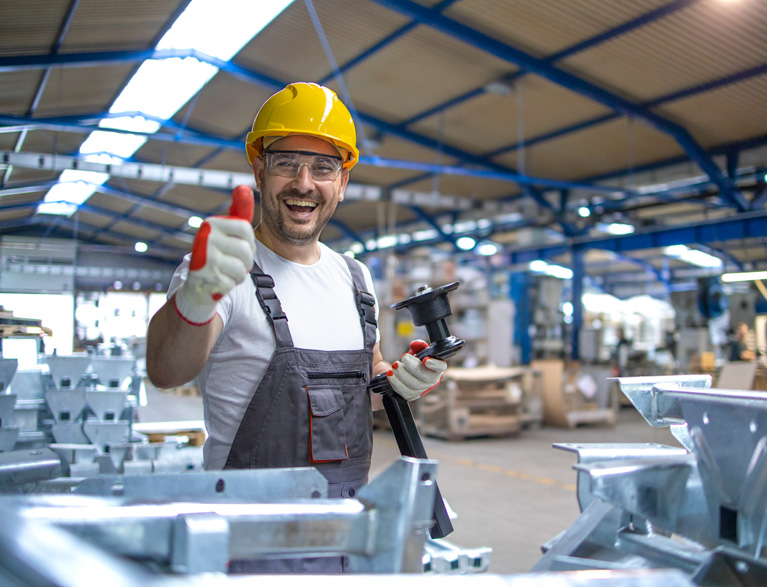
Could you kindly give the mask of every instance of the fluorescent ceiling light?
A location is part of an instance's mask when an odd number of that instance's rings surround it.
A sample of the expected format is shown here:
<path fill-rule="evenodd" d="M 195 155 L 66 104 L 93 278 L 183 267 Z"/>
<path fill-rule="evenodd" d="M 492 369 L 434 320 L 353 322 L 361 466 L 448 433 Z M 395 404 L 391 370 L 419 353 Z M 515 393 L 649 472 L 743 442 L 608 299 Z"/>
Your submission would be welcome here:
<path fill-rule="evenodd" d="M 479 255 L 486 256 L 491 256 L 496 254 L 499 250 L 499 246 L 492 242 L 487 241 L 482 243 L 478 246 L 476 250 Z"/>
<path fill-rule="evenodd" d="M 590 209 L 586 206 L 582 206 L 578 208 L 578 213 L 580 217 L 584 218 L 588 217 L 592 214 L 591 213 Z"/>
<path fill-rule="evenodd" d="M 377 241 L 377 245 L 379 249 L 388 248 L 395 246 L 398 242 L 398 237 L 395 235 L 385 235 L 380 237 Z"/>
<path fill-rule="evenodd" d="M 462 250 L 470 250 L 475 247 L 476 243 L 475 239 L 468 237 L 462 237 L 456 240 L 456 246 Z"/>
<path fill-rule="evenodd" d="M 571 269 L 557 265 L 549 264 L 546 270 L 546 274 L 561 279 L 572 279 L 573 275 L 573 271 Z"/>
<path fill-rule="evenodd" d="M 153 134 L 160 129 L 162 123 L 152 119 L 169 120 L 216 75 L 220 68 L 191 57 L 144 61 L 109 109 L 110 114 L 139 112 L 149 116 L 129 115 L 105 119 L 99 122 L 100 127 Z M 224 61 L 228 61 L 234 56 L 294 0 L 255 1 L 251 0 L 193 0 L 156 45 L 156 49 L 193 49 Z M 129 159 L 146 142 L 147 136 L 95 131 L 82 144 L 79 151 L 89 161 L 118 162 L 111 158 Z M 81 183 L 65 180 L 63 173 L 58 183 L 45 195 L 44 203 L 37 207 L 37 213 L 71 216 L 77 209 L 97 188 L 108 180 L 108 174 L 101 180 L 76 178 L 76 182 L 88 181 L 92 184 L 86 190 Z"/>
<path fill-rule="evenodd" d="M 148 250 L 148 246 L 145 242 L 139 241 L 137 242 L 136 242 L 134 246 L 134 250 L 137 252 L 143 253 L 147 251 Z"/>
<path fill-rule="evenodd" d="M 724 282 L 737 282 L 748 281 L 767 280 L 767 271 L 758 271 L 754 272 L 724 273 L 720 279 Z"/>
<path fill-rule="evenodd" d="M 365 248 L 363 244 L 359 242 L 354 242 L 350 247 L 351 252 L 355 254 L 359 254 L 363 252 Z"/>
<path fill-rule="evenodd" d="M 439 235 L 435 229 L 427 229 L 425 230 L 417 231 L 412 234 L 412 240 L 417 241 L 430 240 L 435 238 Z"/>
<path fill-rule="evenodd" d="M 634 226 L 628 224 L 620 223 L 612 223 L 608 224 L 598 224 L 596 229 L 602 232 L 607 234 L 618 235 L 623 235 L 632 234 L 635 230 Z"/>
<path fill-rule="evenodd" d="M 457 222 L 452 228 L 453 232 L 458 233 L 472 231 L 477 229 L 477 222 L 472 220 Z"/>
<path fill-rule="evenodd" d="M 717 257 L 696 249 L 691 249 L 684 245 L 674 245 L 665 248 L 663 253 L 669 256 L 699 267 L 710 268 L 721 268 L 723 264 L 722 260 Z"/>
<path fill-rule="evenodd" d="M 548 263 L 542 260 L 536 260 L 531 262 L 530 262 L 528 266 L 530 270 L 539 273 L 544 273 L 547 275 L 561 279 L 571 279 L 573 276 L 573 272 L 571 269 L 557 265 Z"/>
<path fill-rule="evenodd" d="M 198 228 L 202 225 L 203 221 L 204 220 L 200 217 L 196 216 L 193 216 L 188 219 L 187 224 L 192 228 Z"/>

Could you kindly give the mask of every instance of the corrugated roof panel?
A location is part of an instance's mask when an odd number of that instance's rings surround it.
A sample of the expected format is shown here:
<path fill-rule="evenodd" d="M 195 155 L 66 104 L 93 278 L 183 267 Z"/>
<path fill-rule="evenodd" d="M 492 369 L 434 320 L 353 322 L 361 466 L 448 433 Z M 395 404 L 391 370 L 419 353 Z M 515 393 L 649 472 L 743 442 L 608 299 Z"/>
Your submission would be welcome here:
<path fill-rule="evenodd" d="M 386 48 L 350 70 L 347 76 L 347 84 L 358 108 L 388 121 L 395 122 L 412 117 L 432 107 L 483 85 L 512 71 L 511 65 L 427 27 L 419 26 L 407 35 L 398 39 Z"/>
<path fill-rule="evenodd" d="M 658 109 L 659 113 L 683 125 L 705 147 L 717 146 L 748 138 L 762 136 L 767 128 L 767 74 L 738 84 L 734 84 L 672 103 Z"/>
<path fill-rule="evenodd" d="M 10 228 L 10 224 L 21 226 L 23 226 L 27 217 L 28 219 L 29 213 L 28 209 L 22 208 L 10 208 L 11 205 L 21 202 L 12 202 L 7 204 L 8 207 L 0 207 L 0 222 L 7 224 L 6 229 Z"/>
<path fill-rule="evenodd" d="M 213 147 L 184 144 L 162 141 L 151 140 L 147 142 L 136 152 L 135 157 L 141 161 L 185 167 L 192 167 L 198 164 L 202 160 L 214 152 L 215 148 Z M 175 130 L 164 129 L 164 131 L 175 134 Z"/>
<path fill-rule="evenodd" d="M 122 215 L 127 213 L 134 207 L 134 203 L 116 196 L 96 192 L 89 198 L 88 202 L 92 203 L 94 206 L 115 212 L 116 215 Z"/>
<path fill-rule="evenodd" d="M 150 206 L 145 206 L 137 209 L 131 214 L 130 219 L 139 219 L 162 225 L 173 230 L 186 231 L 188 216 L 184 215 L 176 214 Z"/>
<path fill-rule="evenodd" d="M 132 0 L 128 2 L 121 0 L 80 0 L 68 31 L 61 48 L 62 52 L 107 51 L 151 48 L 156 38 L 164 29 L 180 2 L 179 0 Z"/>
<path fill-rule="evenodd" d="M 2 88 L 2 109 L 3 113 L 12 115 L 23 116 L 30 110 L 35 93 L 43 74 L 42 71 L 32 70 L 8 72 L 0 73 L 0 88 Z"/>
<path fill-rule="evenodd" d="M 622 24 L 665 4 L 667 0 L 612 0 L 608 2 L 592 0 L 482 0 L 463 0 L 445 11 L 446 15 L 466 25 L 481 31 L 494 38 L 539 57 L 546 57 Z"/>
<path fill-rule="evenodd" d="M 458 105 L 444 112 L 445 138 L 448 144 L 460 145 L 463 150 L 481 154 L 518 143 L 521 126 L 525 138 L 535 137 L 560 128 L 610 113 L 609 109 L 542 78 L 531 75 L 518 79 L 513 93 L 503 96 L 485 92 L 476 98 Z M 413 128 L 422 134 L 439 137 L 443 114 L 439 113 L 419 123 Z"/>
<path fill-rule="evenodd" d="M 72 68 L 56 68 L 52 70 L 35 115 L 39 117 L 99 113 L 107 111 L 133 71 L 133 65 L 117 65 L 111 66 Z"/>
<path fill-rule="evenodd" d="M 255 116 L 263 102 L 275 92 L 232 76 L 224 72 L 220 72 L 202 89 L 198 96 L 194 98 L 174 116 L 174 120 L 195 129 L 222 137 L 240 137 L 244 140 L 246 134 L 251 128 Z"/>
<path fill-rule="evenodd" d="M 101 229 L 105 228 L 111 224 L 114 219 L 110 216 L 83 210 L 78 210 L 75 220 L 88 226 L 95 229 Z"/>
<path fill-rule="evenodd" d="M 290 6 L 237 55 L 236 62 L 288 83 L 295 81 L 317 81 L 333 73 L 305 4 L 297 1 Z M 364 0 L 325 0 L 313 3 L 336 62 L 341 66 L 369 48 L 375 45 L 408 21 L 396 13 Z"/>
<path fill-rule="evenodd" d="M 548 178 L 571 179 L 595 176 L 617 169 L 627 170 L 631 167 L 680 155 L 683 151 L 676 142 L 668 136 L 641 123 L 627 124 L 626 119 L 617 119 L 610 122 L 578 132 L 569 134 L 525 149 L 525 172 L 529 175 Z M 518 153 L 495 158 L 501 163 L 507 165 L 516 164 Z"/>
<path fill-rule="evenodd" d="M 567 59 L 564 64 L 569 70 L 592 79 L 605 88 L 618 88 L 622 95 L 638 101 L 647 101 L 686 88 L 717 79 L 765 63 L 767 55 L 767 6 L 766 2 L 723 2 L 719 0 L 707 0 L 698 2 L 684 10 Z"/>
<path fill-rule="evenodd" d="M 203 213 L 210 214 L 221 213 L 228 209 L 231 198 L 231 194 L 211 190 L 195 186 L 187 185 L 178 185 L 162 195 L 158 200 L 159 201 L 191 210 L 198 210 Z"/>
<path fill-rule="evenodd" d="M 109 231 L 112 235 L 117 236 L 131 237 L 143 241 L 154 240 L 163 232 L 161 231 L 145 227 L 139 224 L 135 224 L 129 221 L 120 221 L 110 227 Z"/>
<path fill-rule="evenodd" d="M 67 0 L 0 0 L 0 56 L 19 55 L 34 55 L 50 53 L 57 39 L 62 19 L 68 10 L 71 2 Z"/>
<path fill-rule="evenodd" d="M 436 181 L 432 178 L 424 179 L 413 183 L 402 189 L 423 192 L 432 192 L 435 186 L 440 194 L 447 196 L 456 196 L 478 201 L 491 200 L 508 196 L 517 192 L 519 188 L 515 182 L 470 176 L 454 175 L 440 175 Z"/>
<path fill-rule="evenodd" d="M 45 129 L 31 130 L 27 134 L 23 144 L 23 151 L 39 153 L 64 154 L 69 154 L 77 152 L 81 144 L 87 136 L 88 130 L 81 133 L 58 132 Z"/>

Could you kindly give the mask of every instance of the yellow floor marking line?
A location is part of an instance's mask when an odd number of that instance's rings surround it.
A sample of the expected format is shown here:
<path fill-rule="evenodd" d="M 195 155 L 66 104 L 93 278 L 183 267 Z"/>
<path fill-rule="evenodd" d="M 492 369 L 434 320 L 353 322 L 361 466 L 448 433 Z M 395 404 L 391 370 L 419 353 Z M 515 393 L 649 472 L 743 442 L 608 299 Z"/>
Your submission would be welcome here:
<path fill-rule="evenodd" d="M 499 466 L 482 463 L 476 463 L 468 459 L 452 457 L 450 456 L 432 453 L 429 457 L 438 460 L 448 460 L 462 466 L 476 468 L 483 471 L 502 474 L 506 476 L 547 486 L 557 486 L 567 491 L 577 491 L 577 486 L 571 483 L 561 483 L 553 479 L 545 477 L 539 477 L 509 469 L 505 469 Z"/>

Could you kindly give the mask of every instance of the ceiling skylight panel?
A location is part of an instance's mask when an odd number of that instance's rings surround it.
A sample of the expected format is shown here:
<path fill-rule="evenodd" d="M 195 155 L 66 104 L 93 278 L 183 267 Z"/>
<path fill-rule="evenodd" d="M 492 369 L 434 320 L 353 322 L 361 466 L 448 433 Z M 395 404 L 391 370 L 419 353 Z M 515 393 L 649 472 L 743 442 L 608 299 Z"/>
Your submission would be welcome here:
<path fill-rule="evenodd" d="M 110 108 L 109 113 L 127 115 L 100 120 L 99 127 L 153 134 L 161 128 L 160 120 L 169 120 L 216 75 L 220 68 L 192 57 L 144 61 Z M 192 49 L 227 62 L 294 0 L 193 0 L 157 44 L 156 49 Z M 58 184 L 47 193 L 42 204 L 37 209 L 37 213 L 70 215 L 101 185 L 109 179 L 109 175 L 70 171 L 76 175 L 61 176 Z M 95 130 L 82 144 L 79 151 L 87 160 L 116 163 L 115 158 L 128 159 L 147 141 L 146 136 Z"/>
<path fill-rule="evenodd" d="M 192 2 L 158 43 L 156 49 L 186 49 L 191 48 L 211 56 L 228 61 L 288 6 L 294 1 L 292 0 L 197 0 Z"/>

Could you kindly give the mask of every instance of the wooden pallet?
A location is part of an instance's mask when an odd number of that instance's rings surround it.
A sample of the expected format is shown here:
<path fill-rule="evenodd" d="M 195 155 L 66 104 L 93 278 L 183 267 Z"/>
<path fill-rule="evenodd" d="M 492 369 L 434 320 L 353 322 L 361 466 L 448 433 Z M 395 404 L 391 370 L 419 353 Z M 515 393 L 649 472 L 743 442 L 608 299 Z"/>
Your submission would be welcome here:
<path fill-rule="evenodd" d="M 427 435 L 450 440 L 462 440 L 475 437 L 495 437 L 517 435 L 524 426 L 539 423 L 542 419 L 542 409 L 536 415 L 527 400 L 539 393 L 534 372 L 527 368 L 498 368 L 491 365 L 472 369 L 449 368 L 441 385 L 416 403 L 422 432 Z"/>
<path fill-rule="evenodd" d="M 150 443 L 163 443 L 174 437 L 187 437 L 189 446 L 202 446 L 206 440 L 207 436 L 203 421 L 182 421 L 180 422 L 161 422 L 135 423 L 132 429 L 136 432 L 146 435 Z"/>

